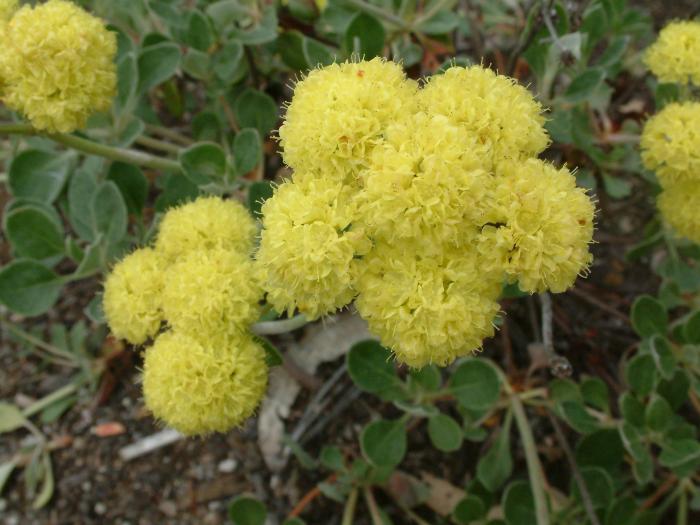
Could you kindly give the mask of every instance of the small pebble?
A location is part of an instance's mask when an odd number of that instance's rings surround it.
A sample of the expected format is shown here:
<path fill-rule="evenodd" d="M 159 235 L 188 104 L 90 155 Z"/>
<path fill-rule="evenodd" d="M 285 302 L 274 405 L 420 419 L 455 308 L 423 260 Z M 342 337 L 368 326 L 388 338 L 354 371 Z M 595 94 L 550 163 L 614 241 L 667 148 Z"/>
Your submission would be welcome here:
<path fill-rule="evenodd" d="M 105 504 L 101 502 L 99 502 L 95 504 L 94 508 L 94 512 L 98 515 L 102 515 L 106 513 L 107 508 Z"/>
<path fill-rule="evenodd" d="M 218 464 L 218 470 L 223 473 L 231 473 L 236 469 L 237 465 L 237 461 L 233 458 L 229 458 L 222 461 Z"/>

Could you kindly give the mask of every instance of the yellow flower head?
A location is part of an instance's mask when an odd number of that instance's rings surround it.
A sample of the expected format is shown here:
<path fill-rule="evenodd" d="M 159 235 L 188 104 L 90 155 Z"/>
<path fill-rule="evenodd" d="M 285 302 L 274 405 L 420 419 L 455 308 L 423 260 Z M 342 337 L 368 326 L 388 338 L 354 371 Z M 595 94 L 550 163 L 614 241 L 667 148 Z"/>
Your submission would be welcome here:
<path fill-rule="evenodd" d="M 173 260 L 191 251 L 199 251 L 217 248 L 236 251 L 242 254 L 248 254 L 252 251 L 254 239 L 257 231 L 254 219 L 243 205 L 235 201 L 212 197 L 199 197 L 194 201 L 168 211 L 160 224 L 156 247 L 168 259 Z"/>
<path fill-rule="evenodd" d="M 379 336 L 383 344 L 392 350 L 399 361 L 416 368 L 432 363 L 445 366 L 458 357 L 469 354 L 480 347 L 484 338 L 494 334 L 493 319 L 499 309 L 497 299 L 501 289 L 501 274 L 483 271 L 483 264 L 477 251 L 436 245 L 417 250 L 415 243 L 403 241 L 394 244 L 380 243 L 358 265 L 357 287 L 359 292 L 356 305 L 361 316 L 368 321 L 370 330 Z"/>
<path fill-rule="evenodd" d="M 178 331 L 169 331 L 158 337 L 153 346 L 146 351 L 143 376 L 143 387 L 146 404 L 156 417 L 186 435 L 195 435 L 227 431 L 241 424 L 254 413 L 265 393 L 268 373 L 263 348 L 248 336 L 229 337 L 218 333 L 205 334 L 198 338 Z"/>
<path fill-rule="evenodd" d="M 256 256 L 268 302 L 281 312 L 286 310 L 292 313 L 296 308 L 312 320 L 344 306 L 354 298 L 350 273 L 351 264 L 357 251 L 362 249 L 363 235 L 348 230 L 353 220 L 355 212 L 352 200 L 352 189 L 328 179 L 308 177 L 303 179 L 303 183 L 287 182 L 278 187 L 274 195 L 264 203 L 262 210 L 264 217 L 260 248 Z"/>
<path fill-rule="evenodd" d="M 476 141 L 475 135 L 452 123 L 444 116 L 430 116 L 419 112 L 412 118 L 388 128 L 386 143 L 374 148 L 369 168 L 361 173 L 364 189 L 359 195 L 360 213 L 369 234 L 376 239 L 388 240 L 412 238 L 424 239 L 429 237 L 455 243 L 465 227 L 472 227 L 482 214 L 481 210 L 492 179 L 491 175 L 483 169 L 480 155 L 486 149 Z"/>
<path fill-rule="evenodd" d="M 680 21 L 671 23 L 662 29 L 655 43 L 648 48 L 644 58 L 646 64 L 654 75 L 662 82 L 684 84 L 693 83 L 700 86 L 700 21 Z"/>
<path fill-rule="evenodd" d="M 458 67 L 449 68 L 444 74 L 432 76 L 427 84 L 420 92 L 421 108 L 428 113 L 447 117 L 455 124 L 462 126 L 477 137 L 477 141 L 486 146 L 489 152 L 489 166 L 504 158 L 512 158 L 536 156 L 547 147 L 549 140 L 543 125 L 545 120 L 542 114 L 542 107 L 526 88 L 516 83 L 513 79 L 497 74 L 491 70 L 480 66 L 473 66 L 468 68 Z"/>
<path fill-rule="evenodd" d="M 696 102 L 670 103 L 661 111 L 649 119 L 645 125 L 641 137 L 640 143 L 644 165 L 649 169 L 655 171 L 662 185 L 667 185 L 677 181 L 688 180 L 700 181 L 700 128 L 698 124 L 700 120 L 700 103 Z"/>
<path fill-rule="evenodd" d="M 8 21 L 9 21 L 19 6 L 18 0 L 0 0 L 0 26 Z"/>
<path fill-rule="evenodd" d="M 70 132 L 84 127 L 91 113 L 110 109 L 116 86 L 116 74 L 114 60 L 117 47 L 115 34 L 107 30 L 103 22 L 69 1 L 61 0 L 50 0 L 35 7 L 25 6 L 18 10 L 4 28 L 0 45 L 0 99 L 10 108 L 20 112 L 38 129 L 50 132 Z"/>
<path fill-rule="evenodd" d="M 388 125 L 401 117 L 412 113 L 415 106 L 416 83 L 406 79 L 404 72 L 399 65 L 377 58 L 367 61 L 341 63 L 311 71 L 307 77 L 297 83 L 292 100 L 287 109 L 284 123 L 278 131 L 285 161 L 293 170 L 318 173 L 338 181 L 350 179 L 365 165 L 373 147 L 382 140 L 382 136 Z"/>
<path fill-rule="evenodd" d="M 143 248 L 135 251 L 116 264 L 106 280 L 104 287 L 103 306 L 105 315 L 111 330 L 116 337 L 125 339 L 133 344 L 141 344 L 158 333 L 162 319 L 163 264 L 157 253 L 152 248 Z"/>
<path fill-rule="evenodd" d="M 499 179 L 496 196 L 502 219 L 505 224 L 502 228 L 512 243 L 508 256 L 507 271 L 511 277 L 518 279 L 521 289 L 533 293 L 548 290 L 556 293 L 565 291 L 573 284 L 578 275 L 584 273 L 592 260 L 588 245 L 592 240 L 595 207 L 583 188 L 577 188 L 575 178 L 566 168 L 558 169 L 538 159 L 529 159 L 525 161 L 506 161 L 500 164 L 498 170 Z"/>
<path fill-rule="evenodd" d="M 183 255 L 170 265 L 164 274 L 163 311 L 166 320 L 174 329 L 184 331 L 190 334 L 202 334 L 224 332 L 244 332 L 259 316 L 259 302 L 262 294 L 254 274 L 253 263 L 248 257 L 236 252 L 216 248 L 207 250 L 191 251 Z"/>
<path fill-rule="evenodd" d="M 696 243 L 700 243 L 700 181 L 681 181 L 668 186 L 660 195 L 657 204 L 666 222 L 682 236 Z"/>

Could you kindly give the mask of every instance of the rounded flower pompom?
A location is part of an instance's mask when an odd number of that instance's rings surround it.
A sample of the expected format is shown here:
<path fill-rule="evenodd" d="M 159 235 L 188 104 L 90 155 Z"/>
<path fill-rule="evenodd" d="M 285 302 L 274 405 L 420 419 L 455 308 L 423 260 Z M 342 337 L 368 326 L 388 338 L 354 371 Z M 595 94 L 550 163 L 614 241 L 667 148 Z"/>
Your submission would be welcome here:
<path fill-rule="evenodd" d="M 50 0 L 35 7 L 25 6 L 18 10 L 3 29 L 0 45 L 0 99 L 10 108 L 23 114 L 36 129 L 52 132 L 70 132 L 84 127 L 91 113 L 110 109 L 116 89 L 116 70 L 114 62 L 117 46 L 115 34 L 107 29 L 101 20 L 91 15 L 73 3 L 65 0 Z"/>
<path fill-rule="evenodd" d="M 648 120 L 644 127 L 640 141 L 642 159 L 646 168 L 656 172 L 663 187 L 678 181 L 689 180 L 700 182 L 700 128 L 698 124 L 700 120 L 700 102 L 671 103 Z"/>
<path fill-rule="evenodd" d="M 311 71 L 307 77 L 297 83 L 279 133 L 285 163 L 295 170 L 310 173 L 315 173 L 340 182 L 351 182 L 359 170 L 363 168 L 374 146 L 381 142 L 387 126 L 403 116 L 411 114 L 415 106 L 417 86 L 415 82 L 407 80 L 401 67 L 395 63 L 376 58 L 369 61 L 351 62 L 336 64 Z"/>
<path fill-rule="evenodd" d="M 682 181 L 665 188 L 658 198 L 657 204 L 665 221 L 680 235 L 696 243 L 700 243 L 700 203 L 700 183 L 696 181 Z"/>
<path fill-rule="evenodd" d="M 358 196 L 361 220 L 373 238 L 390 242 L 397 239 L 417 238 L 421 239 L 432 238 L 442 241 L 456 243 L 466 226 L 474 228 L 482 213 L 482 208 L 493 177 L 483 169 L 480 155 L 484 149 L 475 137 L 443 116 L 429 116 L 421 112 L 401 123 L 388 128 L 386 143 L 375 148 L 368 169 L 362 172 L 363 189 Z"/>
<path fill-rule="evenodd" d="M 700 21 L 677 21 L 669 24 L 661 30 L 657 40 L 647 49 L 644 59 L 647 66 L 654 75 L 662 82 L 684 84 L 693 83 L 700 86 Z"/>
<path fill-rule="evenodd" d="M 245 331 L 258 318 L 260 309 L 259 303 L 262 293 L 255 277 L 252 261 L 246 256 L 235 252 L 218 248 L 206 250 L 191 251 L 180 257 L 168 267 L 164 275 L 163 308 L 164 317 L 175 330 L 184 331 L 190 334 L 225 333 L 233 333 Z"/>
<path fill-rule="evenodd" d="M 593 258 L 588 249 L 593 236 L 594 206 L 585 189 L 577 187 L 575 178 L 566 168 L 558 169 L 538 159 L 529 159 L 525 161 L 505 161 L 499 165 L 496 198 L 503 225 L 498 229 L 503 231 L 512 244 L 509 250 L 506 270 L 512 278 L 517 278 L 521 289 L 533 293 L 549 290 L 555 293 L 562 292 L 572 286 L 577 276 L 586 272 Z"/>
<path fill-rule="evenodd" d="M 462 126 L 487 148 L 487 169 L 503 158 L 519 158 L 536 156 L 548 146 L 549 138 L 543 125 L 545 121 L 541 106 L 527 89 L 512 79 L 480 66 L 465 67 L 450 67 L 444 74 L 432 76 L 419 94 L 421 109 L 431 114 L 445 116 L 454 124 Z"/>
<path fill-rule="evenodd" d="M 104 284 L 103 308 L 110 329 L 116 337 L 125 339 L 133 344 L 141 344 L 158 333 L 162 320 L 163 264 L 156 251 L 150 248 L 142 248 L 133 252 L 115 265 Z"/>
<path fill-rule="evenodd" d="M 0 0 L 0 25 L 1 25 L 9 21 L 19 6 L 18 0 Z"/>
<path fill-rule="evenodd" d="M 238 252 L 242 254 L 248 254 L 252 251 L 254 240 L 257 230 L 254 219 L 243 205 L 235 201 L 213 197 L 200 197 L 194 201 L 170 210 L 165 215 L 159 227 L 159 232 L 156 243 L 156 249 L 171 261 L 191 251 L 199 251 L 219 248 Z"/>
<path fill-rule="evenodd" d="M 227 431 L 241 424 L 254 413 L 265 393 L 268 373 L 263 348 L 249 336 L 225 336 L 218 333 L 204 334 L 196 337 L 176 331 L 169 331 L 158 337 L 153 346 L 145 352 L 143 383 L 145 402 L 155 417 L 186 435 L 195 435 Z"/>
<path fill-rule="evenodd" d="M 354 257 L 366 242 L 361 232 L 349 230 L 355 215 L 351 188 L 325 179 L 304 178 L 304 183 L 289 181 L 279 186 L 273 196 L 264 203 L 262 210 L 264 216 L 260 247 L 256 257 L 268 302 L 279 312 L 287 311 L 291 314 L 296 308 L 312 320 L 341 308 L 351 301 L 355 294 L 352 286 L 350 269 Z"/>
<path fill-rule="evenodd" d="M 380 243 L 358 263 L 357 288 L 359 292 L 356 304 L 359 313 L 368 322 L 370 330 L 379 336 L 382 343 L 393 351 L 398 360 L 412 367 L 419 368 L 430 363 L 445 366 L 458 357 L 469 354 L 481 347 L 484 338 L 492 336 L 494 331 L 493 320 L 499 309 L 497 301 L 502 285 L 502 273 L 485 273 L 477 251 L 439 246 L 417 250 L 415 243 L 403 241 L 395 244 Z"/>

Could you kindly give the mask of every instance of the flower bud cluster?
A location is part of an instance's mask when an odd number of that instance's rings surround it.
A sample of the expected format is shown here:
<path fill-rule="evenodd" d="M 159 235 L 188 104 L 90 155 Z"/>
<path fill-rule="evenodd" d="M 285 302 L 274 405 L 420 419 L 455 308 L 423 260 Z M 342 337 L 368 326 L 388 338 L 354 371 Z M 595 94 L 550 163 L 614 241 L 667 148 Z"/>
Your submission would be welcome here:
<path fill-rule="evenodd" d="M 249 332 L 249 326 L 259 318 L 262 293 L 251 257 L 256 230 L 255 223 L 245 207 L 236 202 L 215 197 L 201 197 L 195 201 L 169 211 L 161 223 L 155 247 L 138 249 L 117 263 L 106 280 L 103 301 L 106 318 L 114 335 L 140 345 L 154 338 L 153 344 L 145 352 L 143 386 L 146 403 L 155 416 L 185 434 L 190 435 L 229 430 L 251 416 L 263 397 L 267 382 L 265 351 Z"/>
<path fill-rule="evenodd" d="M 700 242 L 700 141 L 700 101 L 685 100 L 668 104 L 645 123 L 641 138 L 642 159 L 646 168 L 655 172 L 663 190 L 656 201 L 665 221 L 679 234 L 695 242 Z M 663 82 L 700 85 L 700 21 L 672 22 L 661 31 L 657 40 L 646 52 L 646 62 L 651 71 Z"/>
<path fill-rule="evenodd" d="M 19 8 L 17 0 L 0 0 L 0 99 L 6 106 L 23 114 L 36 129 L 51 132 L 70 132 L 84 127 L 91 113 L 109 109 L 116 90 L 116 70 L 114 59 L 117 48 L 116 35 L 107 29 L 102 20 L 91 15 L 72 2 L 64 0 L 50 0 L 35 7 L 28 5 Z"/>
<path fill-rule="evenodd" d="M 524 292 L 565 291 L 592 261 L 588 248 L 593 232 L 594 205 L 583 189 L 577 188 L 572 174 L 536 158 L 549 145 L 541 106 L 524 87 L 483 67 L 453 67 L 421 85 L 407 78 L 399 65 L 377 59 L 333 65 L 313 71 L 297 84 L 279 134 L 284 160 L 294 172 L 291 179 L 281 184 L 263 206 L 263 229 L 256 259 L 268 301 L 279 311 L 300 311 L 313 320 L 355 301 L 358 312 L 400 361 L 417 368 L 429 363 L 444 365 L 479 348 L 484 338 L 492 335 L 503 281 L 518 281 Z"/>

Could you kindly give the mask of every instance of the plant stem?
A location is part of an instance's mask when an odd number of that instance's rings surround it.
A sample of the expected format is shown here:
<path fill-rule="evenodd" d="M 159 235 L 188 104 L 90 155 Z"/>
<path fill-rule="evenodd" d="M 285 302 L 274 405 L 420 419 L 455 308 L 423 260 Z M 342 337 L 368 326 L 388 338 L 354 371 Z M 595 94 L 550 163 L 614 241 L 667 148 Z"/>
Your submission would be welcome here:
<path fill-rule="evenodd" d="M 168 128 L 151 124 L 145 124 L 145 128 L 148 133 L 161 136 L 172 140 L 186 146 L 192 145 L 194 142 L 192 139 L 178 132 Z"/>
<path fill-rule="evenodd" d="M 452 3 L 452 0 L 439 0 L 434 2 L 430 9 L 429 9 L 415 19 L 412 25 L 415 28 L 419 26 L 423 23 L 429 20 L 438 13 L 438 12 Z"/>
<path fill-rule="evenodd" d="M 358 488 L 354 487 L 350 493 L 346 502 L 342 518 L 341 525 L 353 525 L 356 506 L 357 501 L 358 497 Z"/>
<path fill-rule="evenodd" d="M 140 136 L 135 139 L 135 143 L 143 146 L 149 148 L 159 150 L 170 153 L 179 154 L 180 148 L 174 144 L 164 141 L 150 137 L 144 136 Z"/>
<path fill-rule="evenodd" d="M 559 424 L 553 415 L 549 413 L 549 418 L 559 442 L 572 470 L 573 476 L 579 488 L 583 505 L 591 525 L 600 525 L 600 521 L 595 511 L 587 484 L 580 472 L 573 453 Z"/>
<path fill-rule="evenodd" d="M 407 31 L 411 29 L 411 25 L 406 21 L 395 15 L 379 7 L 362 0 L 345 0 L 345 3 L 354 7 L 366 13 L 371 14 L 383 19 L 385 21 Z"/>
<path fill-rule="evenodd" d="M 22 411 L 23 415 L 28 418 L 42 410 L 53 403 L 70 395 L 76 392 L 78 388 L 76 382 L 71 382 L 48 395 L 38 400 Z"/>
<path fill-rule="evenodd" d="M 368 507 L 372 521 L 372 525 L 382 525 L 383 521 L 377 504 L 370 486 L 365 486 L 363 490 L 364 497 Z"/>
<path fill-rule="evenodd" d="M 546 483 L 531 428 L 521 401 L 518 396 L 511 396 L 511 404 L 518 429 L 520 434 L 528 468 L 529 477 L 534 499 L 536 521 L 537 525 L 549 525 L 549 518 L 545 490 Z"/>
<path fill-rule="evenodd" d="M 4 319 L 0 319 L 0 325 L 16 336 L 22 339 L 36 348 L 49 354 L 48 358 L 59 364 L 66 366 L 79 367 L 75 362 L 75 356 L 41 340 L 16 326 L 11 322 Z"/>
<path fill-rule="evenodd" d="M 687 491 L 683 488 L 679 495 L 677 514 L 676 525 L 688 525 L 688 502 Z"/>
<path fill-rule="evenodd" d="M 269 321 L 262 321 L 255 324 L 251 327 L 251 331 L 257 335 L 274 335 L 281 334 L 293 331 L 303 326 L 309 322 L 304 314 L 300 314 L 288 319 Z"/>
<path fill-rule="evenodd" d="M 73 135 L 59 133 L 53 134 L 46 134 L 34 129 L 30 124 L 12 123 L 0 124 L 0 134 L 16 134 L 34 136 L 43 136 L 63 145 L 88 154 L 99 156 L 115 161 L 119 161 L 156 170 L 173 171 L 180 171 L 180 164 L 173 160 L 163 158 L 136 150 L 109 146 L 101 144 Z"/>

